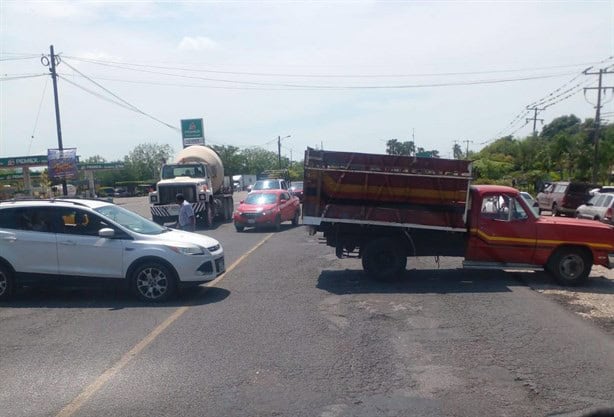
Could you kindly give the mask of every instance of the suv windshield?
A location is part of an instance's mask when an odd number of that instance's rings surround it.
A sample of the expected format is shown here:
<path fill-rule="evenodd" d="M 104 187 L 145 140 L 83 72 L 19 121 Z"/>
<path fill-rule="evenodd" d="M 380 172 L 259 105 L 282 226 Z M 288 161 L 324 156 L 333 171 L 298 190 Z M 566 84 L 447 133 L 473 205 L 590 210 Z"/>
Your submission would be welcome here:
<path fill-rule="evenodd" d="M 279 180 L 260 180 L 262 181 L 257 181 L 254 185 L 253 190 L 260 190 L 277 189 L 281 189 L 281 185 Z"/>
<path fill-rule="evenodd" d="M 267 204 L 271 204 L 275 203 L 277 198 L 277 194 L 261 193 L 253 193 L 248 195 L 245 201 L 246 204 L 262 205 Z"/>
<path fill-rule="evenodd" d="M 107 205 L 93 209 L 103 216 L 110 219 L 128 229 L 134 232 L 142 234 L 153 235 L 160 234 L 167 231 L 167 229 L 147 219 L 146 219 L 135 213 L 115 205 Z"/>

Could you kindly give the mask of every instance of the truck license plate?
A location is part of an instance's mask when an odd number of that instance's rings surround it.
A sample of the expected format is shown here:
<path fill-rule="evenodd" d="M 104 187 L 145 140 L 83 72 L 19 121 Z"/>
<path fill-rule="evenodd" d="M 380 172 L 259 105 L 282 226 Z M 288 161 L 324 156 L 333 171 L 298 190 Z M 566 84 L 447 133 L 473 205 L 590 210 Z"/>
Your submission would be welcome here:
<path fill-rule="evenodd" d="M 253 219 L 248 219 L 248 224 L 254 224 L 255 222 L 255 220 Z"/>
<path fill-rule="evenodd" d="M 170 216 L 177 216 L 179 213 L 179 207 L 177 206 L 169 206 L 167 210 Z"/>

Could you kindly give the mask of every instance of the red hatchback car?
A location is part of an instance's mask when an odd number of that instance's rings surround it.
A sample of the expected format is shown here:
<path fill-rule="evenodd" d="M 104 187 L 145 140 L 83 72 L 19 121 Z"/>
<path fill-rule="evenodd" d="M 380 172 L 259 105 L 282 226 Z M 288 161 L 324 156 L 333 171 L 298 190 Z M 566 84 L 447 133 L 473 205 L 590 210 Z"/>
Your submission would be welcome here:
<path fill-rule="evenodd" d="M 300 214 L 300 206 L 299 199 L 295 196 L 291 195 L 287 190 L 263 190 L 261 191 L 253 191 L 247 195 L 246 199 L 241 202 L 233 217 L 236 230 L 239 232 L 243 231 L 245 227 L 260 227 L 273 226 L 276 230 L 280 230 L 281 223 L 285 221 L 291 221 L 294 226 L 298 225 Z"/>

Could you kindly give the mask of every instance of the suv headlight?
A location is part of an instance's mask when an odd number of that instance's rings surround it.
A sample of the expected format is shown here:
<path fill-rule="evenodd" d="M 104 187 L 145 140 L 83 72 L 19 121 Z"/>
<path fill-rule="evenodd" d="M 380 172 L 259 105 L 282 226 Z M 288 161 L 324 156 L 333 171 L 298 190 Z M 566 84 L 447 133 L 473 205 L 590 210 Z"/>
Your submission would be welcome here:
<path fill-rule="evenodd" d="M 219 243 L 215 245 L 210 247 L 207 247 L 207 250 L 210 252 L 215 252 L 219 250 L 221 246 Z"/>
<path fill-rule="evenodd" d="M 170 249 L 177 253 L 185 255 L 203 255 L 204 253 L 203 248 L 202 248 L 198 246 L 169 246 Z"/>

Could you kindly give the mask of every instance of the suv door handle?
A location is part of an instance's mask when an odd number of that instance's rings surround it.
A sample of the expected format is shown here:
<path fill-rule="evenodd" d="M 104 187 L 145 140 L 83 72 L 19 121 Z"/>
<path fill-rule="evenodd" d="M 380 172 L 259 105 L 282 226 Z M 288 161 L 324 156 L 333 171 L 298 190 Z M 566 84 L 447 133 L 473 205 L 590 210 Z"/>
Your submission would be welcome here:
<path fill-rule="evenodd" d="M 60 244 L 65 245 L 71 246 L 75 246 L 78 244 L 74 241 L 70 240 L 66 241 L 63 241 L 59 242 Z"/>
<path fill-rule="evenodd" d="M 3 240 L 13 242 L 17 240 L 16 236 L 12 235 L 8 236 L 4 236 L 0 237 L 0 240 Z"/>

